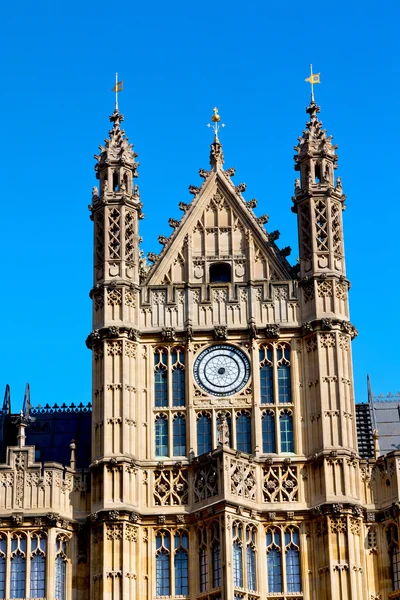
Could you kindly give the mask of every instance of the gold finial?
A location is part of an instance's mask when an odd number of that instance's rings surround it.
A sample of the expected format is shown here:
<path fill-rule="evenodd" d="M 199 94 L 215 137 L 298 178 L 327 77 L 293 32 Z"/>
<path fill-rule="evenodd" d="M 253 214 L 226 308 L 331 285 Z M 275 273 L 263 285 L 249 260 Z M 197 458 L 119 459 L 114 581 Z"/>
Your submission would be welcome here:
<path fill-rule="evenodd" d="M 218 112 L 218 108 L 214 106 L 213 113 L 211 119 L 213 123 L 211 124 L 212 123 L 207 124 L 208 127 L 213 129 L 215 136 L 216 140 L 218 137 L 218 132 L 221 127 L 225 127 L 225 124 L 219 122 L 221 118 Z"/>
<path fill-rule="evenodd" d="M 306 78 L 305 81 L 310 83 L 311 87 L 311 102 L 314 102 L 314 84 L 319 84 L 320 82 L 320 73 L 314 74 L 313 73 L 312 64 L 310 64 L 310 77 Z"/>
<path fill-rule="evenodd" d="M 118 73 L 116 73 L 116 81 L 115 85 L 112 89 L 113 93 L 114 91 L 116 96 L 115 101 L 115 110 L 118 110 L 118 93 L 122 91 L 123 91 L 123 81 L 118 81 Z"/>

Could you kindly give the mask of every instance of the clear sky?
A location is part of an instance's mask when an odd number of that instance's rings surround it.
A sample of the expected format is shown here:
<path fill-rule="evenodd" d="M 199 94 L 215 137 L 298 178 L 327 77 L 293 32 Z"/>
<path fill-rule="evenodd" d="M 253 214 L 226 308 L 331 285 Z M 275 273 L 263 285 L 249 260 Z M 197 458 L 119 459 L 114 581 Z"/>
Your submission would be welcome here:
<path fill-rule="evenodd" d="M 339 170 L 348 199 L 344 217 L 348 276 L 351 281 L 351 319 L 360 332 L 353 345 L 357 401 L 366 401 L 366 374 L 370 372 L 374 393 L 400 390 L 399 309 L 399 179 L 398 175 L 399 91 L 398 8 L 394 2 L 346 1 L 311 3 L 288 1 L 171 2 L 26 0 L 3 3 L 0 43 L 2 71 L 0 106 L 2 116 L 1 171 L 1 307 L 3 340 L 0 346 L 0 390 L 10 383 L 13 410 L 20 408 L 26 382 L 30 383 L 33 404 L 89 402 L 91 394 L 91 358 L 84 341 L 91 328 L 91 309 L 88 294 L 92 284 L 92 226 L 87 208 L 95 182 L 93 155 L 109 130 L 108 116 L 113 110 L 112 84 L 117 70 L 126 85 L 119 102 L 125 117 L 125 129 L 140 158 L 139 183 L 146 219 L 140 223 L 144 251 L 159 252 L 158 234 L 169 235 L 168 217 L 180 218 L 179 201 L 190 201 L 188 184 L 199 185 L 198 168 L 207 168 L 211 133 L 205 126 L 216 104 L 226 125 L 222 135 L 226 164 L 237 168 L 236 183 L 247 182 L 246 198 L 258 198 L 258 214 L 269 213 L 268 231 L 281 230 L 280 246 L 292 246 L 291 262 L 297 260 L 296 216 L 290 211 L 294 180 L 293 147 L 306 122 L 305 107 L 309 99 L 309 86 L 304 81 L 312 61 L 323 83 L 315 89 L 323 123 L 339 145 Z"/>

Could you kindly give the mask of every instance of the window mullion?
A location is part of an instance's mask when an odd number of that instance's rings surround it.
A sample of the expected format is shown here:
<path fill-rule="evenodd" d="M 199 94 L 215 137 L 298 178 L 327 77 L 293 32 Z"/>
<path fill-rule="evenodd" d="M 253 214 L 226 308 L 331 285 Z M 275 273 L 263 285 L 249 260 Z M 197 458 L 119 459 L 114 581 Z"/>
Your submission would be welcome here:
<path fill-rule="evenodd" d="M 280 531 L 281 543 L 281 571 L 282 585 L 282 589 L 284 594 L 287 594 L 287 582 L 286 559 L 286 552 L 285 539 L 285 535 L 283 530 Z"/>
<path fill-rule="evenodd" d="M 30 532 L 27 532 L 26 539 L 26 571 L 25 576 L 26 574 L 25 581 L 25 597 L 31 597 L 31 565 L 32 557 L 31 546 L 32 540 Z"/>

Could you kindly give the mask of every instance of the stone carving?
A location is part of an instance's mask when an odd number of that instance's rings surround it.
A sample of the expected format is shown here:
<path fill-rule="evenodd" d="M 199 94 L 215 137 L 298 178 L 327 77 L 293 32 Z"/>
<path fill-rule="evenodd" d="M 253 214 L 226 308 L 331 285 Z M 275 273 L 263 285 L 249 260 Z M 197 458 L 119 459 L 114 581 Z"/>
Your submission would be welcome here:
<path fill-rule="evenodd" d="M 163 469 L 154 471 L 154 491 L 153 493 L 155 505 L 160 506 L 174 506 L 187 504 L 188 496 L 188 489 L 187 470 L 183 469 Z"/>
<path fill-rule="evenodd" d="M 122 354 L 122 341 L 109 341 L 111 342 L 107 342 L 107 355 L 110 356 L 117 356 Z"/>
<path fill-rule="evenodd" d="M 346 533 L 347 529 L 347 525 L 346 518 L 344 517 L 339 517 L 335 518 L 331 518 L 330 521 L 330 531 L 333 533 Z"/>
<path fill-rule="evenodd" d="M 172 342 L 176 340 L 176 336 L 175 329 L 174 327 L 164 327 L 161 332 L 161 334 L 163 341 L 168 342 Z"/>
<path fill-rule="evenodd" d="M 114 288 L 112 289 L 108 289 L 107 292 L 107 304 L 111 306 L 116 306 L 121 305 L 122 301 L 122 292 L 120 289 Z"/>
<path fill-rule="evenodd" d="M 269 220 L 269 216 L 266 214 L 264 214 L 257 218 L 257 222 L 262 226 L 268 223 Z"/>
<path fill-rule="evenodd" d="M 109 512 L 109 516 L 110 520 L 119 520 L 120 514 L 118 510 L 114 510 Z"/>
<path fill-rule="evenodd" d="M 279 502 L 288 501 L 292 502 L 298 500 L 298 478 L 297 467 L 289 465 L 285 466 L 271 466 L 263 469 L 263 482 L 262 486 L 263 492 L 263 500 L 266 502 Z"/>
<path fill-rule="evenodd" d="M 316 350 L 318 345 L 317 346 L 317 342 L 314 336 L 313 335 L 306 343 L 306 350 L 308 353 Z"/>
<path fill-rule="evenodd" d="M 200 502 L 204 500 L 218 495 L 219 492 L 218 487 L 218 466 L 216 460 L 211 460 L 209 463 L 199 466 L 195 472 L 194 481 L 194 492 L 195 502 Z"/>
<path fill-rule="evenodd" d="M 189 193 L 195 196 L 199 193 L 200 189 L 199 187 L 192 185 L 190 185 L 188 189 L 189 189 Z"/>
<path fill-rule="evenodd" d="M 265 330 L 266 339 L 279 338 L 280 330 L 280 326 L 277 324 L 267 324 Z"/>
<path fill-rule="evenodd" d="M 229 461 L 229 473 L 231 484 L 231 491 L 232 495 L 245 498 L 249 500 L 256 500 L 256 474 L 255 467 L 247 462 L 236 460 L 231 458 Z"/>
<path fill-rule="evenodd" d="M 180 202 L 178 206 L 179 206 L 179 209 L 183 211 L 185 213 L 189 210 L 190 206 L 191 205 L 183 202 Z"/>
<path fill-rule="evenodd" d="M 222 325 L 218 325 L 214 327 L 214 338 L 217 340 L 226 340 L 228 336 L 228 331 L 227 326 Z"/>
<path fill-rule="evenodd" d="M 136 354 L 136 348 L 134 344 L 127 342 L 125 344 L 125 355 L 129 358 L 135 358 Z"/>
<path fill-rule="evenodd" d="M 147 260 L 152 263 L 156 263 L 159 257 L 159 255 L 155 253 L 151 252 L 150 251 L 147 255 Z"/>
<path fill-rule="evenodd" d="M 350 344 L 349 339 L 347 335 L 339 334 L 339 338 L 338 336 L 339 342 L 339 346 L 341 349 L 346 351 L 349 350 Z"/>
<path fill-rule="evenodd" d="M 158 239 L 159 243 L 165 246 L 169 242 L 169 238 L 165 236 L 161 235 L 157 237 L 159 238 Z"/>
<path fill-rule="evenodd" d="M 204 179 L 206 179 L 208 177 L 209 173 L 209 171 L 200 168 L 198 172 L 200 177 Z"/>
<path fill-rule="evenodd" d="M 230 441 L 230 433 L 229 426 L 225 413 L 221 413 L 217 427 L 218 435 L 218 444 L 221 445 L 228 445 L 229 447 Z"/>
<path fill-rule="evenodd" d="M 311 282 L 302 286 L 303 292 L 304 302 L 306 303 L 312 300 L 315 296 L 314 284 L 315 283 Z"/>
<path fill-rule="evenodd" d="M 110 326 L 108 329 L 108 336 L 111 337 L 118 337 L 120 333 L 120 328 L 116 326 Z"/>
<path fill-rule="evenodd" d="M 286 300 L 288 297 L 288 290 L 287 286 L 275 286 L 274 285 L 273 290 L 274 299 L 279 300 Z"/>
<path fill-rule="evenodd" d="M 114 541 L 122 539 L 123 531 L 123 527 L 122 523 L 118 523 L 120 524 L 106 524 L 106 536 L 107 540 Z"/>
<path fill-rule="evenodd" d="M 180 222 L 178 220 L 171 218 L 168 220 L 168 224 L 174 229 L 176 229 L 179 225 Z"/>
<path fill-rule="evenodd" d="M 138 342 L 140 338 L 140 333 L 138 330 L 131 328 L 128 331 L 128 338 L 133 341 Z"/>
<path fill-rule="evenodd" d="M 125 294 L 125 302 L 126 306 L 133 308 L 135 308 L 136 304 L 135 295 L 130 291 L 126 291 Z"/>
<path fill-rule="evenodd" d="M 242 193 L 246 191 L 247 187 L 246 183 L 240 183 L 239 185 L 235 186 L 235 189 L 237 193 Z"/>
<path fill-rule="evenodd" d="M 324 330 L 332 330 L 333 326 L 333 322 L 331 318 L 322 318 L 321 321 L 321 328 Z"/>
<path fill-rule="evenodd" d="M 250 209 L 255 209 L 257 206 L 257 202 L 256 198 L 252 198 L 252 199 L 246 202 L 247 207 Z"/>
<path fill-rule="evenodd" d="M 292 251 L 291 247 L 289 246 L 283 247 L 280 251 L 281 256 L 286 257 L 290 255 Z"/>
<path fill-rule="evenodd" d="M 334 334 L 322 334 L 321 336 L 320 334 L 320 339 L 321 347 L 326 348 L 331 348 L 335 347 L 336 343 L 335 336 Z"/>
<path fill-rule="evenodd" d="M 321 297 L 331 297 L 333 294 L 333 285 L 332 281 L 328 280 L 318 281 L 317 284 L 318 296 Z"/>
<path fill-rule="evenodd" d="M 131 542 L 135 542 L 137 541 L 138 533 L 138 528 L 133 526 L 129 524 L 125 524 L 125 540 Z"/>
<path fill-rule="evenodd" d="M 349 524 L 350 532 L 354 535 L 355 535 L 359 536 L 361 532 L 361 523 L 359 519 L 355 518 L 351 518 Z"/>

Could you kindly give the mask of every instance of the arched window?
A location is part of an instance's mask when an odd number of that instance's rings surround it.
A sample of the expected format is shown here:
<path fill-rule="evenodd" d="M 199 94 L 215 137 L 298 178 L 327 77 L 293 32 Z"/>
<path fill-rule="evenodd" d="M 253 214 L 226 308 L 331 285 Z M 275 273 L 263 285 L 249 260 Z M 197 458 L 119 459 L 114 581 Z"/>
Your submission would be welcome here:
<path fill-rule="evenodd" d="M 393 591 L 400 590 L 400 549 L 399 544 L 398 527 L 393 524 L 389 526 L 387 531 L 388 543 L 388 548 L 390 557 L 391 569 Z"/>
<path fill-rule="evenodd" d="M 252 449 L 251 446 L 251 418 L 249 413 L 241 411 L 237 413 L 236 426 L 237 450 L 243 452 L 250 454 Z"/>
<path fill-rule="evenodd" d="M 155 423 L 155 456 L 160 457 L 168 456 L 168 421 L 166 415 L 157 415 Z"/>
<path fill-rule="evenodd" d="M 22 534 L 16 533 L 12 535 L 11 542 L 11 557 L 10 555 L 11 562 L 10 585 L 10 598 L 25 598 L 25 592 L 26 562 L 26 538 Z"/>
<path fill-rule="evenodd" d="M 174 416 L 173 423 L 173 456 L 186 456 L 186 423 L 184 415 L 178 413 Z"/>
<path fill-rule="evenodd" d="M 224 283 L 231 282 L 231 266 L 227 263 L 215 263 L 210 266 L 210 283 Z"/>
<path fill-rule="evenodd" d="M 266 533 L 267 563 L 267 574 L 268 592 L 273 593 L 282 593 L 282 577 L 281 544 L 281 540 L 280 531 L 274 528 L 270 528 Z"/>
<path fill-rule="evenodd" d="M 56 548 L 55 571 L 55 600 L 65 600 L 66 594 L 66 566 L 67 562 L 66 549 L 66 539 L 61 536 L 59 536 L 56 541 Z"/>
<path fill-rule="evenodd" d="M 200 586 L 200 592 L 203 592 L 207 590 L 208 576 L 207 552 L 207 548 L 203 546 L 199 548 L 199 564 Z"/>
<path fill-rule="evenodd" d="M 174 558 L 175 580 L 175 595 L 189 595 L 188 559 L 188 536 L 186 532 L 176 533 L 174 537 Z"/>
<path fill-rule="evenodd" d="M 234 522 L 232 526 L 233 554 L 233 579 L 234 587 L 243 587 L 243 557 L 242 553 L 243 549 L 242 537 L 243 533 L 242 530 L 242 526 L 240 523 Z"/>
<path fill-rule="evenodd" d="M 155 407 L 168 407 L 168 384 L 167 361 L 166 349 L 160 348 L 155 351 L 154 358 L 154 385 Z"/>
<path fill-rule="evenodd" d="M 45 589 L 46 575 L 45 571 L 46 563 L 46 538 L 41 534 L 32 534 L 31 543 L 31 561 L 30 584 L 30 598 L 44 598 L 46 594 Z"/>
<path fill-rule="evenodd" d="M 171 356 L 172 360 L 172 402 L 173 406 L 181 407 L 185 405 L 185 377 L 184 356 L 184 352 L 182 348 L 178 348 L 173 351 Z"/>
<path fill-rule="evenodd" d="M 213 588 L 220 587 L 221 585 L 221 564 L 220 549 L 220 545 L 219 541 L 215 541 L 212 546 L 212 556 L 213 574 L 213 578 L 212 582 Z"/>
<path fill-rule="evenodd" d="M 278 382 L 278 393 L 279 403 L 291 403 L 291 392 L 290 369 L 290 351 L 289 347 L 285 344 L 279 344 L 277 348 L 277 360 Z"/>
<path fill-rule="evenodd" d="M 261 404 L 268 404 L 274 402 L 273 391 L 273 367 L 272 348 L 269 344 L 268 346 L 264 346 L 259 350 L 260 370 L 260 384 L 261 400 Z"/>
<path fill-rule="evenodd" d="M 156 596 L 170 596 L 170 534 L 166 531 L 162 530 L 157 533 L 156 538 Z"/>
<path fill-rule="evenodd" d="M 290 593 L 301 591 L 300 568 L 299 545 L 299 535 L 297 529 L 290 527 L 288 527 L 285 532 L 285 541 L 286 563 L 286 579 L 287 591 Z"/>
<path fill-rule="evenodd" d="M 206 413 L 199 413 L 197 420 L 197 454 L 200 455 L 211 451 L 212 447 L 211 430 L 211 416 Z"/>
<path fill-rule="evenodd" d="M 247 588 L 251 591 L 257 591 L 256 568 L 256 546 L 255 542 L 256 530 L 253 526 L 248 526 L 246 530 L 246 559 L 247 581 Z"/>
<path fill-rule="evenodd" d="M 263 449 L 263 453 L 276 453 L 276 445 L 275 422 L 274 413 L 271 411 L 265 411 L 262 416 L 262 435 Z"/>
<path fill-rule="evenodd" d="M 1 535 L 0 538 L 0 598 L 3 599 L 5 598 L 5 585 L 6 563 L 6 559 L 7 543 L 6 538 Z"/>
<path fill-rule="evenodd" d="M 293 421 L 292 414 L 288 411 L 282 411 L 280 418 L 280 426 L 281 448 L 281 452 L 287 452 L 294 453 L 294 442 Z"/>

